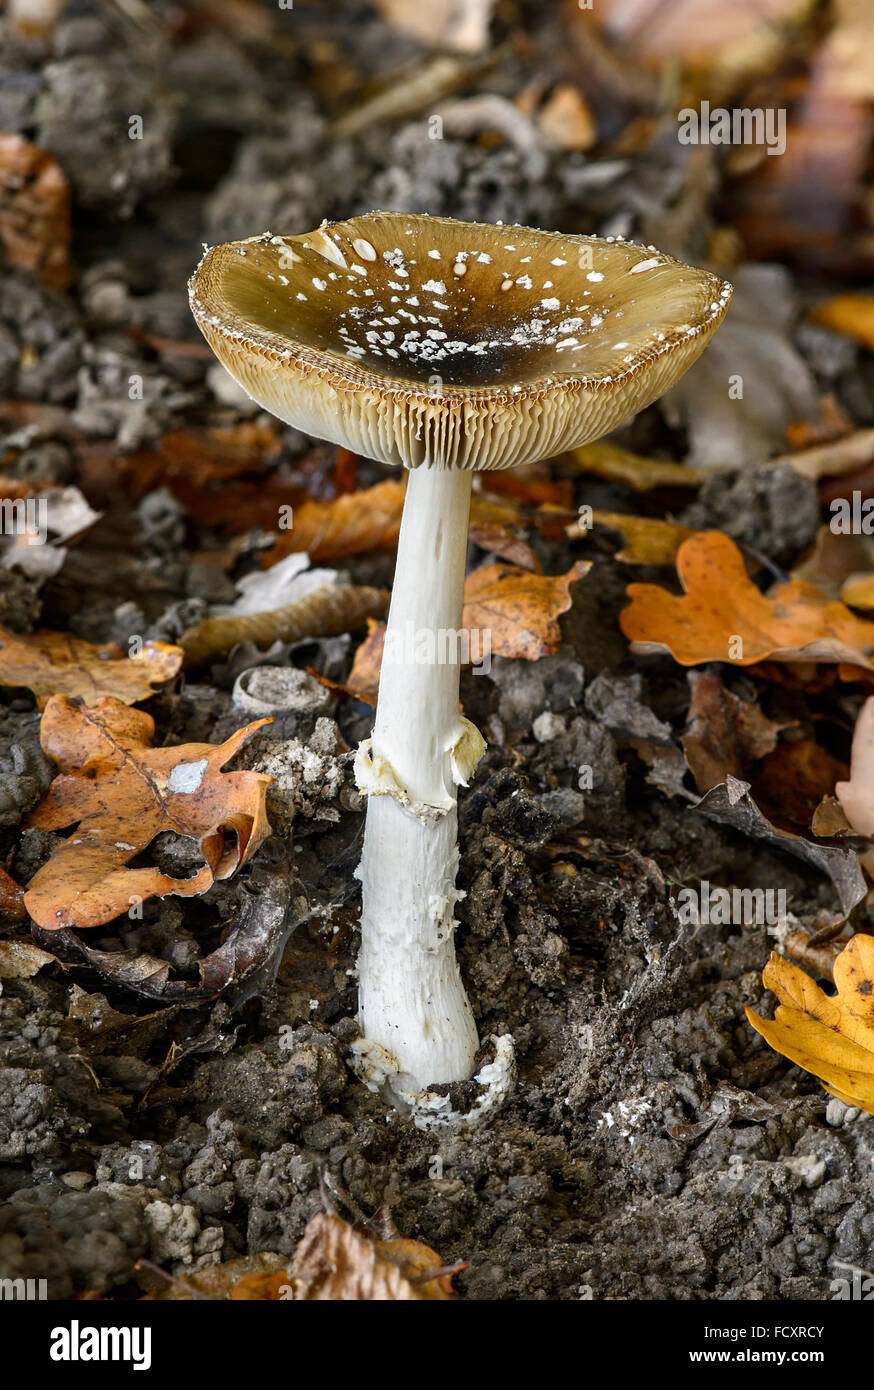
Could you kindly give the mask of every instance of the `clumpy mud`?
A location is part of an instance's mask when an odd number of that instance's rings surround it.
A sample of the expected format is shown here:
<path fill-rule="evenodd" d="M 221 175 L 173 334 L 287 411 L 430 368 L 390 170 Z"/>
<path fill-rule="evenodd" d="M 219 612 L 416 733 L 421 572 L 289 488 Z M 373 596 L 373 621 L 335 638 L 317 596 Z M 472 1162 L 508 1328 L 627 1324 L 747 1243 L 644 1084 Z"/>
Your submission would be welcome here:
<path fill-rule="evenodd" d="M 744 1006 L 772 1013 L 759 973 L 782 928 L 684 924 L 675 910 L 679 889 L 699 882 L 785 889 L 792 917 L 809 925 L 836 905 L 827 879 L 702 813 L 678 745 L 690 699 L 686 673 L 667 658 L 632 657 L 616 622 L 631 571 L 615 559 L 616 537 L 601 531 L 582 548 L 554 539 L 533 542 L 546 573 L 562 573 L 581 556 L 596 562 L 563 618 L 561 651 L 536 663 L 494 657 L 489 675 L 465 675 L 461 698 L 490 746 L 460 805 L 459 960 L 481 1034 L 514 1034 L 519 1078 L 504 1111 L 485 1129 L 423 1134 L 358 1083 L 346 1061 L 356 1031 L 357 865 L 364 816 L 349 752 L 370 730 L 372 711 L 304 676 L 292 704 L 234 763 L 274 775 L 267 806 L 274 834 L 248 869 L 199 900 L 166 899 L 87 935 L 88 947 L 170 962 L 172 990 L 104 975 L 67 944 L 64 962 L 3 983 L 0 1008 L 0 1275 L 48 1279 L 50 1297 L 139 1295 L 133 1265 L 143 1257 L 178 1275 L 252 1251 L 291 1255 L 310 1217 L 326 1208 L 355 1221 L 387 1204 L 399 1231 L 468 1266 L 455 1281 L 464 1299 L 827 1299 L 836 1261 L 870 1267 L 874 1122 L 829 1099 L 815 1081 L 773 1053 L 745 1022 Z M 695 259 L 702 248 L 661 239 L 679 183 L 638 167 L 598 182 L 582 155 L 547 155 L 457 136 L 430 142 L 421 118 L 332 138 L 334 71 L 392 72 L 419 52 L 363 5 L 297 8 L 286 49 L 213 23 L 195 7 L 168 49 L 90 4 L 73 5 L 50 41 L 6 46 L 1 121 L 55 155 L 73 184 L 75 287 L 67 294 L 11 268 L 0 278 L 0 381 L 7 399 L 4 473 L 79 485 L 106 513 L 45 584 L 0 569 L 0 620 L 21 632 L 41 625 L 95 641 L 174 636 L 235 589 L 226 567 L 207 562 L 222 538 L 168 489 L 113 482 L 114 459 L 154 447 L 168 431 L 239 420 L 245 407 L 206 357 L 159 350 L 157 340 L 195 344 L 184 288 L 202 243 L 271 230 L 297 232 L 378 206 L 595 232 L 615 225 Z M 789 470 L 747 469 L 715 478 L 673 509 L 691 527 L 720 526 L 777 567 L 795 562 L 818 527 L 816 489 Z M 231 699 L 237 675 L 260 662 L 345 679 L 358 638 L 344 637 L 231 657 L 148 701 L 160 742 L 221 741 L 247 720 Z M 52 778 L 28 691 L 0 690 L 0 850 L 19 883 L 45 861 L 58 837 L 20 825 Z M 196 997 L 197 962 L 218 946 L 249 895 L 254 921 L 280 899 L 289 936 L 279 968 L 246 975 L 216 998 Z M 860 368 L 827 352 L 829 334 L 809 329 L 785 350 L 860 417 Z M 279 472 L 329 497 L 334 451 L 282 428 Z M 685 424 L 682 407 L 669 416 L 651 408 L 621 435 L 627 447 L 682 456 Z M 574 506 L 660 510 L 616 484 L 574 477 Z M 390 584 L 392 556 L 374 553 L 337 565 L 357 583 Z M 797 692 L 769 686 L 768 717 L 818 718 Z M 166 836 L 153 855 L 176 874 L 197 863 L 196 846 Z M 512 50 L 491 88 L 516 92 L 535 58 Z M 558 41 L 549 20 L 522 6 L 536 56 Z M 257 565 L 258 537 L 238 548 L 234 578 Z M 117 138 L 133 110 L 143 115 L 143 141 Z M 25 927 L 8 921 L 2 941 L 30 941 Z M 360 487 L 389 475 L 363 460 Z M 793 308 L 795 290 L 782 270 L 776 291 Z M 731 672 L 728 686 L 749 698 L 750 679 Z M 130 375 L 142 377 L 143 400 L 129 399 Z M 835 749 L 848 753 L 848 720 Z"/>

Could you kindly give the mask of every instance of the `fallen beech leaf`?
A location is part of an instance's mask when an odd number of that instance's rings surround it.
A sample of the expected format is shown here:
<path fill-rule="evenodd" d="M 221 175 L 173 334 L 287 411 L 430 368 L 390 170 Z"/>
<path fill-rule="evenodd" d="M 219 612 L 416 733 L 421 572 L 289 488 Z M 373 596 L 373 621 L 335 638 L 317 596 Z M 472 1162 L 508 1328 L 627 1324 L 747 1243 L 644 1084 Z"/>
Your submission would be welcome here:
<path fill-rule="evenodd" d="M 71 232 L 71 196 L 68 182 L 61 168 L 51 156 L 17 134 L 0 132 L 0 244 L 10 264 L 22 270 L 36 272 L 47 285 L 60 290 L 68 289 L 72 279 L 69 251 Z"/>
<path fill-rule="evenodd" d="M 682 740 L 684 752 L 699 792 L 703 794 L 726 779 L 727 774 L 739 778 L 749 766 L 776 748 L 781 725 L 768 720 L 757 704 L 741 699 L 726 689 L 717 670 L 706 670 L 702 672 L 690 671 L 688 677 L 691 693 L 686 730 Z"/>
<path fill-rule="evenodd" d="M 788 464 L 803 476 L 815 481 L 825 478 L 842 478 L 869 465 L 874 457 L 874 429 L 858 430 L 832 442 L 770 459 L 767 464 L 772 467 Z M 835 495 L 843 495 L 848 483 L 834 483 Z M 826 493 L 824 500 L 831 500 Z"/>
<path fill-rule="evenodd" d="M 102 698 L 90 709 L 62 694 L 49 701 L 42 719 L 41 740 L 45 752 L 59 764 L 60 772 L 27 821 L 29 826 L 57 831 L 75 824 L 76 832 L 58 848 L 30 881 L 24 902 L 33 920 L 44 929 L 93 927 L 105 923 L 129 908 L 131 900 L 169 895 L 192 896 L 205 892 L 215 880 L 230 878 L 269 834 L 264 798 L 270 778 L 253 772 L 222 773 L 221 769 L 267 720 L 260 720 L 241 729 L 222 745 L 192 744 L 157 749 L 150 746 L 155 724 L 149 715 L 110 698 Z M 174 879 L 155 867 L 129 867 L 128 861 L 142 853 L 163 830 L 198 838 L 205 863 L 191 878 Z"/>
<path fill-rule="evenodd" d="M 807 315 L 812 321 L 835 332 L 851 337 L 874 353 L 874 295 L 857 292 L 847 292 L 835 296 L 814 306 Z"/>
<path fill-rule="evenodd" d="M 680 598 L 655 585 L 633 584 L 627 587 L 632 604 L 620 614 L 620 625 L 636 652 L 668 651 L 681 665 L 694 665 L 709 661 L 729 661 L 744 667 L 766 659 L 783 662 L 823 661 L 829 663 L 848 662 L 874 671 L 874 624 L 855 617 L 843 604 L 826 599 L 811 585 L 795 580 L 779 586 L 771 597 L 763 596 L 748 576 L 741 551 L 725 533 L 714 531 L 697 534 L 682 544 L 677 556 L 677 570 L 685 592 Z"/>
<path fill-rule="evenodd" d="M 835 794 L 846 817 L 856 833 L 868 837 L 874 836 L 874 697 L 869 697 L 862 706 L 854 728 L 851 753 L 851 768 L 849 780 L 838 782 L 835 788 Z"/>
<path fill-rule="evenodd" d="M 593 524 L 621 533 L 625 543 L 615 556 L 618 561 L 633 565 L 656 565 L 673 564 L 681 544 L 696 533 L 692 528 L 658 518 L 641 517 L 594 509 L 591 514 Z M 590 532 L 590 526 L 575 521 L 565 529 L 569 539 L 585 539 Z"/>
<path fill-rule="evenodd" d="M 579 561 L 565 575 L 553 576 L 532 574 L 511 565 L 498 564 L 481 567 L 468 576 L 465 585 L 462 623 L 465 630 L 489 631 L 492 654 L 534 660 L 557 651 L 562 639 L 557 617 L 571 607 L 571 587 L 592 568 L 589 562 Z"/>
<path fill-rule="evenodd" d="M 161 642 L 146 642 L 140 654 L 130 657 L 115 643 L 98 646 L 67 635 L 44 630 L 24 636 L 0 626 L 0 685 L 23 686 L 32 690 L 41 709 L 53 695 L 77 696 L 90 706 L 107 695 L 131 705 L 155 694 L 154 687 L 173 678 L 181 668 L 183 656 L 182 648 Z"/>
<path fill-rule="evenodd" d="M 775 1050 L 817 1077 L 829 1092 L 849 1105 L 859 1107 L 874 1115 L 874 936 L 860 934 L 853 937 L 834 962 L 833 973 L 838 995 L 829 997 L 801 968 L 773 953 L 763 972 L 763 984 L 777 995 L 779 1003 L 773 1020 L 765 1020 L 748 1007 L 746 1011 L 749 1022 Z"/>
<path fill-rule="evenodd" d="M 865 607 L 864 604 L 853 605 L 844 588 L 852 577 L 867 569 L 874 569 L 874 537 L 861 535 L 834 533 L 827 524 L 819 528 L 811 554 L 791 571 L 790 577 L 813 585 L 827 598 L 838 599 L 853 606 Z"/>
<path fill-rule="evenodd" d="M 384 481 L 364 490 L 343 494 L 329 501 L 308 500 L 294 510 L 293 525 L 264 556 L 262 563 L 268 568 L 292 552 L 307 551 L 313 563 L 342 558 L 361 553 L 392 548 L 397 544 L 406 486 L 405 479 Z"/>
<path fill-rule="evenodd" d="M 406 489 L 406 477 L 399 480 L 387 480 L 366 489 L 344 493 L 328 501 L 309 499 L 294 509 L 292 527 L 281 536 L 263 558 L 262 564 L 269 568 L 293 552 L 307 551 L 313 564 L 349 557 L 356 554 L 393 549 L 397 544 Z M 474 495 L 471 504 L 472 523 L 505 525 L 518 524 L 522 519 L 522 514 L 517 506 L 492 498 Z"/>
<path fill-rule="evenodd" d="M 646 492 L 660 487 L 695 489 L 713 476 L 712 468 L 697 468 L 669 461 L 656 460 L 635 454 L 618 446 L 600 441 L 573 450 L 569 456 L 574 461 L 581 472 L 623 483 L 635 492 Z"/>
<path fill-rule="evenodd" d="M 867 889 L 856 855 L 851 848 L 820 845 L 773 825 L 763 814 L 750 794 L 750 784 L 728 775 L 724 783 L 712 789 L 702 797 L 694 810 L 720 823 L 729 825 L 754 839 L 763 841 L 800 859 L 828 876 L 838 896 L 844 917 L 865 897 Z"/>
<path fill-rule="evenodd" d="M 311 1219 L 295 1251 L 291 1274 L 294 1299 L 298 1301 L 402 1301 L 449 1300 L 454 1296 L 441 1260 L 431 1249 L 415 1242 L 401 1239 L 375 1242 L 360 1234 L 339 1218 L 319 1214 Z"/>

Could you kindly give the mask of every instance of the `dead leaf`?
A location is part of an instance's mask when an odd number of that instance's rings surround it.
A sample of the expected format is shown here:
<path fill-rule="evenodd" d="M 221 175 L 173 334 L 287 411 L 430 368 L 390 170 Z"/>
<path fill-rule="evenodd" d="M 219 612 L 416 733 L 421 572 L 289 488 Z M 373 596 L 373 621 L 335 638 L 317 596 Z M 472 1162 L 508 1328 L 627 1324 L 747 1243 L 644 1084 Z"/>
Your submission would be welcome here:
<path fill-rule="evenodd" d="M 832 442 L 770 459 L 769 466 L 774 468 L 787 463 L 803 476 L 815 481 L 830 477 L 843 477 L 867 466 L 874 460 L 874 428 L 856 431 Z M 841 495 L 848 484 L 836 485 L 836 495 Z M 827 493 L 824 500 L 831 500 Z"/>
<path fill-rule="evenodd" d="M 55 957 L 39 948 L 30 941 L 12 939 L 0 941 L 0 979 L 30 978 L 37 974 L 44 966 L 55 963 Z"/>
<path fill-rule="evenodd" d="M 768 720 L 756 703 L 741 699 L 726 689 L 717 670 L 706 670 L 702 672 L 689 671 L 691 698 L 682 745 L 699 793 L 704 793 L 725 780 L 728 775 L 740 777 L 748 767 L 776 747 L 781 725 Z"/>
<path fill-rule="evenodd" d="M 181 668 L 184 651 L 179 647 L 160 642 L 146 642 L 135 656 L 127 656 L 118 644 L 94 645 L 78 638 L 45 630 L 24 636 L 0 626 L 0 685 L 23 686 L 32 690 L 41 709 L 53 695 L 75 696 L 91 706 L 106 695 L 130 704 L 147 699 L 155 693 L 154 687 L 173 678 Z"/>
<path fill-rule="evenodd" d="M 465 584 L 462 624 L 467 631 L 489 631 L 492 654 L 533 660 L 557 651 L 562 639 L 557 617 L 572 605 L 571 587 L 591 569 L 590 562 L 579 561 L 565 575 L 549 576 L 532 574 L 511 565 L 499 564 L 484 566 L 469 575 Z"/>
<path fill-rule="evenodd" d="M 23 901 L 24 890 L 18 885 L 4 869 L 0 868 L 0 916 L 13 921 L 25 920 L 27 916 Z"/>
<path fill-rule="evenodd" d="M 706 793 L 698 803 L 695 810 L 720 823 L 729 825 L 754 839 L 766 842 L 774 848 L 781 849 L 826 874 L 834 885 L 845 918 L 865 896 L 867 889 L 856 855 L 850 848 L 819 845 L 775 826 L 763 814 L 750 794 L 750 784 L 728 775 L 724 783 Z"/>
<path fill-rule="evenodd" d="M 539 573 L 542 567 L 530 544 L 505 525 L 497 523 L 482 523 L 472 522 L 469 531 L 469 540 L 485 551 L 494 553 L 502 559 L 523 569 Z"/>
<path fill-rule="evenodd" d="M 199 980 L 175 979 L 169 962 L 144 953 L 99 950 L 91 947 L 71 930 L 34 930 L 39 945 L 50 950 L 59 963 L 85 965 L 110 987 L 120 988 L 167 1005 L 190 1004 L 222 994 L 232 1007 L 236 998 L 244 999 L 275 972 L 289 936 L 308 914 L 293 910 L 293 874 L 286 842 L 275 836 L 265 842 L 248 872 L 240 876 L 235 887 L 239 907 L 232 919 L 224 924 L 222 944 L 197 963 Z"/>
<path fill-rule="evenodd" d="M 633 565 L 662 565 L 674 563 L 680 545 L 696 532 L 691 528 L 658 518 L 642 517 L 593 509 L 591 515 L 592 524 L 621 533 L 625 544 L 615 555 L 616 560 Z M 591 528 L 585 524 L 574 522 L 565 529 L 569 539 L 585 539 Z"/>
<path fill-rule="evenodd" d="M 61 168 L 51 156 L 16 133 L 0 132 L 0 244 L 10 265 L 22 270 L 36 272 L 45 284 L 59 290 L 67 290 L 73 279 L 69 255 L 71 232 L 71 197 L 69 184 Z"/>
<path fill-rule="evenodd" d="M 371 618 L 368 622 L 368 632 L 366 637 L 356 650 L 352 666 L 344 688 L 349 695 L 376 707 L 384 645 L 386 625 Z"/>
<path fill-rule="evenodd" d="M 849 780 L 838 782 L 834 790 L 842 810 L 856 833 L 868 837 L 874 836 L 874 697 L 869 697 L 862 706 L 854 728 L 851 753 L 851 768 Z"/>
<path fill-rule="evenodd" d="M 542 134 L 550 144 L 560 149 L 586 151 L 591 149 L 598 143 L 598 133 L 596 121 L 589 103 L 576 87 L 568 83 L 560 83 L 536 113 L 536 120 Z"/>
<path fill-rule="evenodd" d="M 291 1274 L 294 1300 L 299 1301 L 401 1301 L 448 1300 L 454 1297 L 442 1260 L 427 1247 L 409 1240 L 371 1241 L 337 1217 L 319 1214 L 311 1219 L 295 1251 Z"/>
<path fill-rule="evenodd" d="M 264 556 L 262 563 L 268 568 L 292 552 L 307 551 L 313 564 L 373 551 L 394 548 L 397 544 L 406 486 L 404 479 L 384 481 L 368 489 L 342 495 L 329 501 L 309 500 L 294 509 L 293 525 Z"/>
<path fill-rule="evenodd" d="M 224 1300 L 237 1301 L 279 1301 L 290 1296 L 291 1288 L 288 1257 L 269 1252 L 258 1252 L 186 1274 L 182 1277 L 166 1274 L 142 1262 L 136 1270 L 141 1286 L 153 1285 L 140 1301 Z"/>
<path fill-rule="evenodd" d="M 417 0 L 376 0 L 377 7 L 387 23 L 410 35 L 423 44 L 461 53 L 473 54 L 481 52 L 488 46 L 490 21 L 496 0 L 430 0 L 425 6 Z"/>
<path fill-rule="evenodd" d="M 204 619 L 188 630 L 181 639 L 186 670 L 197 668 L 226 653 L 236 644 L 249 641 L 266 650 L 275 640 L 292 643 L 303 639 L 330 636 L 358 630 L 369 618 L 382 616 L 388 607 L 389 595 L 387 591 L 364 586 L 336 584 L 322 587 L 302 598 L 276 610 L 254 613 L 242 613 Z"/>
<path fill-rule="evenodd" d="M 831 794 L 838 778 L 846 775 L 847 766 L 810 738 L 780 743 L 773 752 L 764 757 L 754 785 L 758 800 L 767 814 L 778 823 L 805 829 L 812 825 L 812 820 L 823 798 Z"/>
<path fill-rule="evenodd" d="M 675 462 L 651 459 L 603 441 L 573 449 L 569 455 L 581 472 L 621 483 L 637 492 L 647 492 L 657 488 L 697 489 L 714 474 L 711 468 L 696 468 Z"/>
<path fill-rule="evenodd" d="M 28 819 L 29 826 L 58 831 L 75 824 L 76 832 L 58 848 L 30 881 L 24 902 L 33 920 L 44 929 L 97 927 L 128 910 L 132 901 L 170 894 L 191 896 L 205 892 L 215 880 L 230 878 L 269 834 L 264 797 L 270 778 L 253 772 L 222 773 L 221 769 L 269 720 L 260 720 L 243 728 L 221 745 L 193 744 L 157 749 L 150 746 L 155 724 L 149 715 L 111 698 L 102 698 L 90 709 L 62 694 L 49 700 L 40 726 L 43 749 L 59 764 L 60 772 Z M 153 866 L 133 867 L 128 863 L 164 831 L 197 838 L 205 864 L 189 878 L 174 879 Z"/>
<path fill-rule="evenodd" d="M 676 566 L 685 594 L 679 597 L 656 585 L 634 584 L 627 586 L 632 603 L 620 615 L 620 625 L 636 652 L 668 651 L 681 665 L 694 665 L 709 661 L 724 661 L 747 667 L 759 661 L 849 663 L 874 671 L 874 624 L 855 617 L 843 604 L 826 599 L 811 585 L 794 580 L 778 587 L 770 598 L 763 595 L 749 578 L 740 549 L 721 531 L 698 533 L 680 546 Z"/>
<path fill-rule="evenodd" d="M 874 295 L 858 292 L 847 292 L 832 297 L 814 306 L 807 315 L 812 321 L 833 331 L 850 337 L 861 344 L 870 352 L 874 352 Z"/>
<path fill-rule="evenodd" d="M 862 934 L 854 936 L 834 962 L 833 972 L 838 994 L 829 997 L 803 970 L 773 952 L 762 976 L 764 985 L 776 994 L 779 1001 L 773 1020 L 766 1020 L 749 1008 L 745 1012 L 750 1023 L 775 1050 L 818 1078 L 829 1092 L 849 1105 L 859 1107 L 874 1115 L 874 937 Z"/>

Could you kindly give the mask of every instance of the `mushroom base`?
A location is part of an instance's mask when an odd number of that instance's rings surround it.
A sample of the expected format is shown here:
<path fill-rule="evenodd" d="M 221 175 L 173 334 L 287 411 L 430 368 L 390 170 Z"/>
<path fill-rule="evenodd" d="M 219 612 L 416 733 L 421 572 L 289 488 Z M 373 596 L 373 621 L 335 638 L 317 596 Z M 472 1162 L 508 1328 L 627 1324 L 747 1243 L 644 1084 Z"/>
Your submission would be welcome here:
<path fill-rule="evenodd" d="M 424 821 L 390 795 L 372 796 L 368 803 L 364 849 L 358 871 L 362 884 L 362 946 L 359 958 L 359 1019 L 365 1038 L 381 1045 L 399 1065 L 398 1085 L 407 1090 L 470 1078 L 478 1044 L 476 1025 L 462 985 L 454 948 L 454 906 L 461 895 L 454 885 L 458 864 L 456 808 L 436 820 Z M 403 872 L 389 875 L 385 870 L 388 863 L 403 867 Z"/>

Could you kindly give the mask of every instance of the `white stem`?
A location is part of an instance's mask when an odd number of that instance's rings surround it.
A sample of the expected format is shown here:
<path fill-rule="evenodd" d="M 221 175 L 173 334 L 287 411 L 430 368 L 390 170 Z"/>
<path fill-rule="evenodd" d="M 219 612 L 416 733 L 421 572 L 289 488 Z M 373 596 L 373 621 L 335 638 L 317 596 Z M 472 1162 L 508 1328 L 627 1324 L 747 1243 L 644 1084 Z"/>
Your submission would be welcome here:
<path fill-rule="evenodd" d="M 409 474 L 371 748 L 363 744 L 356 766 L 360 784 L 369 794 L 363 850 L 358 872 L 362 885 L 359 1016 L 365 1038 L 391 1052 L 407 1085 L 419 1090 L 430 1084 L 468 1079 L 479 1042 L 454 954 L 455 881 L 458 861 L 456 786 L 475 765 L 483 745 L 478 733 L 458 713 L 462 607 L 472 474 L 465 470 L 431 470 L 423 467 Z"/>

